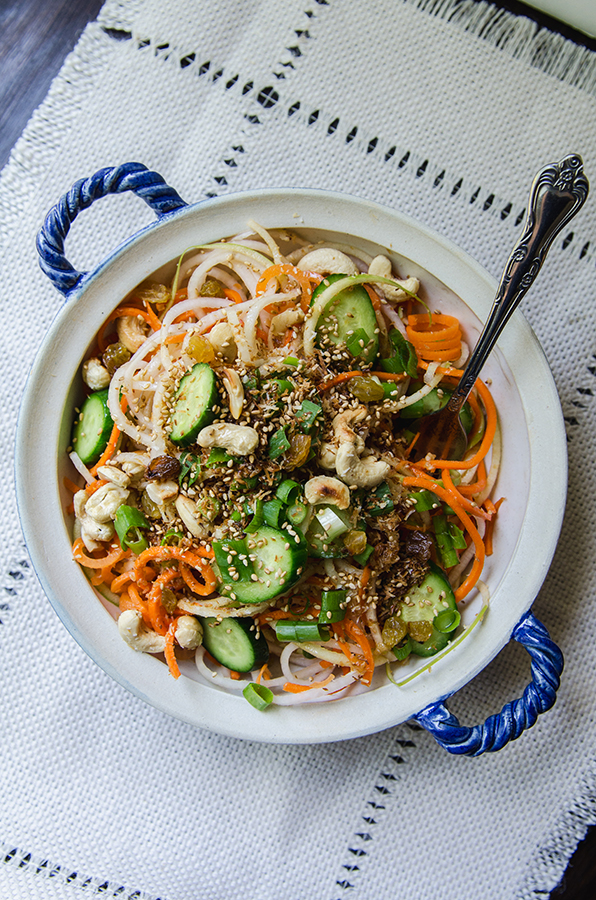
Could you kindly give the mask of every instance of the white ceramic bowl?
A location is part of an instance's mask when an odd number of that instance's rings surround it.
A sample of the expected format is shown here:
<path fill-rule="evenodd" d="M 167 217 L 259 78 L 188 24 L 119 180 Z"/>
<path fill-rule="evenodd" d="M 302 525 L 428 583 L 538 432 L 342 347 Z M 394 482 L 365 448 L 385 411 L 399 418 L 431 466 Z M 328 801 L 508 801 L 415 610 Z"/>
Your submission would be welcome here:
<path fill-rule="evenodd" d="M 509 640 L 513 629 L 531 605 L 549 567 L 560 530 L 566 493 L 566 448 L 562 416 L 554 383 L 539 343 L 521 314 L 515 313 L 484 370 L 501 415 L 503 434 L 503 463 L 494 495 L 506 497 L 499 514 L 495 535 L 495 554 L 487 560 L 482 578 L 490 590 L 490 611 L 470 636 L 428 670 L 429 660 L 407 662 L 404 676 L 417 666 L 428 669 L 399 689 L 378 674 L 372 690 L 330 702 L 255 710 L 239 695 L 233 695 L 203 681 L 191 662 L 182 667 L 185 676 L 174 682 L 162 660 L 132 651 L 119 637 L 116 625 L 117 610 L 95 593 L 71 554 L 71 522 L 64 511 L 71 497 L 63 487 L 63 476 L 72 474 L 66 452 L 79 391 L 79 367 L 97 331 L 117 303 L 142 280 L 173 260 L 187 247 L 240 232 L 250 217 L 268 228 L 299 230 L 311 237 L 337 240 L 372 253 L 389 252 L 401 275 L 417 275 L 433 308 L 457 315 L 473 342 L 492 304 L 497 284 L 477 263 L 444 238 L 402 214 L 356 198 L 327 192 L 287 189 L 236 194 L 187 207 L 144 229 L 111 255 L 75 290 L 51 327 L 28 380 L 19 421 L 17 444 L 17 492 L 22 525 L 33 563 L 49 600 L 73 637 L 106 672 L 142 700 L 179 719 L 226 735 L 266 742 L 301 743 L 333 741 L 369 734 L 406 720 L 430 704 L 453 693 L 478 674 Z M 463 623 L 470 623 L 481 606 L 477 592 L 463 606 Z M 543 491 L 544 472 L 549 472 L 549 494 Z"/>

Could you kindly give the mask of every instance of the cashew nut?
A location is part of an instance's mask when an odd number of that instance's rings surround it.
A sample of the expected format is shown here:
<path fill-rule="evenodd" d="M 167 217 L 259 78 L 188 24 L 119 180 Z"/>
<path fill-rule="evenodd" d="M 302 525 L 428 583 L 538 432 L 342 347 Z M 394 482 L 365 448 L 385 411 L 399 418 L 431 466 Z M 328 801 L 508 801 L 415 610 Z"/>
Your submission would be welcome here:
<path fill-rule="evenodd" d="M 152 631 L 145 626 L 140 612 L 132 608 L 121 613 L 118 620 L 118 630 L 124 641 L 133 649 L 139 652 L 152 653 L 159 653 L 164 651 L 166 642 L 165 637 Z M 189 649 L 194 649 L 202 643 L 202 627 L 200 622 L 192 616 L 181 616 L 177 621 L 175 637 L 180 646 Z"/>
<path fill-rule="evenodd" d="M 244 403 L 244 388 L 240 377 L 236 371 L 225 367 L 223 370 L 222 380 L 229 397 L 229 406 L 232 416 L 236 419 L 240 418 Z"/>
<path fill-rule="evenodd" d="M 111 379 L 108 371 L 97 358 L 92 358 L 85 361 L 82 368 L 82 377 L 85 383 L 94 391 L 101 390 L 108 387 Z"/>
<path fill-rule="evenodd" d="M 112 465 L 106 465 L 98 468 L 97 471 L 97 476 L 101 479 L 107 481 L 120 487 L 125 488 L 130 484 L 130 477 L 120 469 Z"/>
<path fill-rule="evenodd" d="M 97 542 L 108 541 L 114 536 L 114 528 L 111 522 L 105 523 L 101 523 L 89 516 L 85 515 L 80 521 L 81 531 L 81 537 L 86 548 L 90 552 L 100 546 Z"/>
<path fill-rule="evenodd" d="M 178 643 L 183 649 L 195 649 L 201 645 L 203 637 L 203 628 L 201 622 L 193 616 L 188 615 L 178 617 L 176 628 L 175 636 Z"/>
<path fill-rule="evenodd" d="M 116 321 L 118 336 L 120 342 L 132 353 L 136 352 L 147 339 L 148 327 L 144 321 L 140 316 L 121 316 Z"/>
<path fill-rule="evenodd" d="M 206 534 L 205 529 L 200 523 L 196 503 L 186 496 L 179 494 L 176 499 L 175 504 L 178 515 L 187 529 L 194 537 L 201 538 Z"/>
<path fill-rule="evenodd" d="M 223 422 L 207 426 L 200 431 L 197 437 L 197 443 L 204 448 L 216 447 L 224 449 L 232 454 L 244 456 L 253 452 L 259 444 L 259 436 L 256 430 L 249 426 L 244 426 Z"/>
<path fill-rule="evenodd" d="M 365 440 L 352 429 L 351 424 L 356 424 L 364 420 L 368 413 L 367 408 L 361 405 L 353 409 L 349 409 L 335 416 L 332 423 L 335 439 L 338 443 L 347 442 L 354 443 L 358 454 L 360 454 L 364 451 L 365 445 Z"/>
<path fill-rule="evenodd" d="M 402 301 L 409 298 L 409 293 L 415 293 L 419 290 L 420 284 L 418 279 L 412 276 L 404 280 L 394 279 L 392 275 L 392 268 L 390 260 L 382 254 L 373 259 L 369 266 L 369 274 L 377 275 L 395 280 L 398 285 L 403 285 L 405 290 L 393 286 L 380 283 L 377 286 L 381 291 L 387 300 L 395 302 Z"/>
<path fill-rule="evenodd" d="M 227 322 L 217 322 L 211 329 L 207 337 L 216 353 L 223 359 L 228 362 L 233 362 L 237 356 L 237 347 L 234 338 L 234 332 L 232 326 Z"/>
<path fill-rule="evenodd" d="M 119 454 L 115 461 L 131 479 L 144 474 L 150 460 L 149 454 L 141 451 L 131 451 Z"/>
<path fill-rule="evenodd" d="M 336 448 L 335 444 L 328 442 L 321 442 L 319 449 L 318 460 L 322 468 L 330 470 L 335 469 L 335 464 Z"/>
<path fill-rule="evenodd" d="M 359 271 L 355 263 L 344 253 L 338 250 L 331 248 L 320 248 L 307 253 L 297 264 L 298 268 L 324 275 L 333 274 L 358 275 Z"/>
<path fill-rule="evenodd" d="M 88 498 L 85 508 L 85 514 L 100 523 L 106 523 L 113 519 L 118 509 L 127 499 L 129 495 L 129 491 L 112 483 L 108 483 L 103 485 Z"/>
<path fill-rule="evenodd" d="M 384 480 L 390 469 L 389 464 L 381 460 L 377 460 L 371 456 L 360 458 L 354 442 L 341 442 L 338 448 L 335 461 L 336 471 L 339 477 L 347 484 L 362 488 L 370 488 L 376 486 Z"/>
<path fill-rule="evenodd" d="M 312 505 L 323 503 L 334 505 L 340 509 L 347 509 L 350 504 L 350 491 L 346 484 L 336 478 L 328 476 L 316 476 L 307 481 L 305 487 L 305 496 L 308 503 Z"/>
<path fill-rule="evenodd" d="M 152 481 L 148 483 L 145 489 L 150 499 L 159 507 L 163 507 L 166 502 L 176 496 L 179 490 L 179 486 L 177 482 L 172 480 L 165 480 L 163 481 Z"/>

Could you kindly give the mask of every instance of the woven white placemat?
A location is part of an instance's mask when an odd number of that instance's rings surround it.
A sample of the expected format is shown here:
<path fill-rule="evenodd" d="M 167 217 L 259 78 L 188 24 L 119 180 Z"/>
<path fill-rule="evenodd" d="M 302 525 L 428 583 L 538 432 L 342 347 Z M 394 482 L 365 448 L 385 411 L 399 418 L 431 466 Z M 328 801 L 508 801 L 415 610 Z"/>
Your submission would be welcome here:
<path fill-rule="evenodd" d="M 523 308 L 546 350 L 560 393 L 569 435 L 570 489 L 564 528 L 554 564 L 533 609 L 566 654 L 566 669 L 556 706 L 515 744 L 475 760 L 450 757 L 424 732 L 406 723 L 379 735 L 339 744 L 298 748 L 249 744 L 195 730 L 146 706 L 114 683 L 85 656 L 60 623 L 34 579 L 20 535 L 12 484 L 14 431 L 25 375 L 61 299 L 38 269 L 33 240 L 46 211 L 77 178 L 134 158 L 162 173 L 187 201 L 248 188 L 279 185 L 336 188 L 399 208 L 453 239 L 497 276 L 520 230 L 529 184 L 537 168 L 574 150 L 583 154 L 587 176 L 596 179 L 596 56 L 482 1 L 427 0 L 357 4 L 342 0 L 223 0 L 217 5 L 189 0 L 110 0 L 71 54 L 0 176 L 0 270 L 3 289 L 1 448 L 3 497 L 0 653 L 2 700 L 0 707 L 0 896 L 9 900 L 101 896 L 148 900 L 346 900 L 467 900 L 547 897 L 587 825 L 595 821 L 594 716 L 595 577 L 594 450 L 596 204 L 592 197 L 554 248 Z M 84 270 L 153 217 L 141 201 L 124 195 L 97 204 L 77 220 L 67 244 L 68 258 Z M 528 657 L 511 644 L 449 704 L 466 725 L 479 722 L 521 693 L 529 678 Z"/>

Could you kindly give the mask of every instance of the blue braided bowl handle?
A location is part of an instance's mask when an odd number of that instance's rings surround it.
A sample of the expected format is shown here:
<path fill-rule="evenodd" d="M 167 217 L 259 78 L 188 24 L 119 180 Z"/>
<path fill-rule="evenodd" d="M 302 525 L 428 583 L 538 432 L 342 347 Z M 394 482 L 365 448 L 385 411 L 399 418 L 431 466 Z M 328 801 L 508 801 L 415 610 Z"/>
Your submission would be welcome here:
<path fill-rule="evenodd" d="M 60 292 L 66 295 L 81 282 L 86 273 L 76 271 L 64 254 L 64 242 L 72 223 L 80 211 L 87 208 L 96 200 L 109 194 L 132 191 L 145 201 L 159 217 L 187 206 L 174 189 L 170 187 L 158 173 L 149 170 L 142 163 L 130 162 L 119 166 L 102 168 L 89 178 L 78 180 L 72 187 L 48 213 L 36 241 L 41 268 Z"/>
<path fill-rule="evenodd" d="M 517 739 L 523 731 L 535 724 L 538 715 L 550 709 L 554 704 L 564 663 L 561 651 L 550 638 L 546 628 L 529 612 L 519 621 L 511 636 L 527 650 L 531 658 L 532 680 L 525 689 L 521 698 L 505 704 L 499 713 L 488 718 L 483 725 L 470 727 L 461 726 L 457 718 L 449 712 L 443 702 L 431 704 L 414 717 L 435 739 L 441 746 L 451 753 L 472 756 L 499 750 L 510 741 Z"/>

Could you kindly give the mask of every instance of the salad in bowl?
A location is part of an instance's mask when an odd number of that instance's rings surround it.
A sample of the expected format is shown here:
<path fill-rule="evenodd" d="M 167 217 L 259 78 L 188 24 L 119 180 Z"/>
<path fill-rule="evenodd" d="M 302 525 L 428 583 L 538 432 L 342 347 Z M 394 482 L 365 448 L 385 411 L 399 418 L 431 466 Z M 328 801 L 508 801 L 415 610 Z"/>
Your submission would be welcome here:
<path fill-rule="evenodd" d="M 100 329 L 80 372 L 86 395 L 76 415 L 68 454 L 80 478 L 66 482 L 73 494 L 74 530 L 73 554 L 102 595 L 119 607 L 118 633 L 133 650 L 164 655 L 172 676 L 180 677 L 179 659 L 193 657 L 201 674 L 243 694 L 254 707 L 335 699 L 372 686 L 376 669 L 395 681 L 409 657 L 433 658 L 464 633 L 458 604 L 476 588 L 489 601 L 481 576 L 501 498 L 492 497 L 499 470 L 501 441 L 497 411 L 488 386 L 479 379 L 461 415 L 469 440 L 465 460 L 408 460 L 418 418 L 446 404 L 470 351 L 457 318 L 432 307 L 418 278 L 395 270 L 387 254 L 370 255 L 330 241 L 309 242 L 297 232 L 268 230 L 250 220 L 244 233 L 185 251 L 168 281 L 147 280 L 125 296 Z"/>

